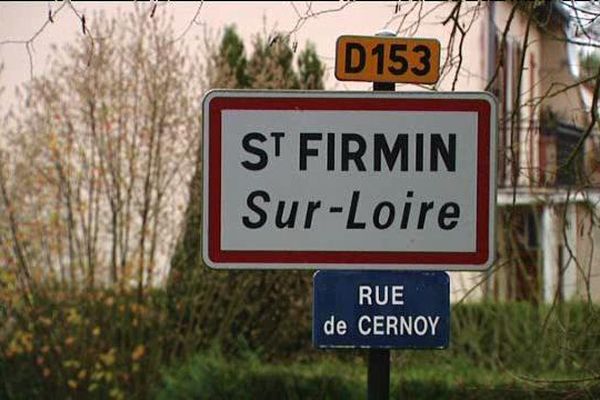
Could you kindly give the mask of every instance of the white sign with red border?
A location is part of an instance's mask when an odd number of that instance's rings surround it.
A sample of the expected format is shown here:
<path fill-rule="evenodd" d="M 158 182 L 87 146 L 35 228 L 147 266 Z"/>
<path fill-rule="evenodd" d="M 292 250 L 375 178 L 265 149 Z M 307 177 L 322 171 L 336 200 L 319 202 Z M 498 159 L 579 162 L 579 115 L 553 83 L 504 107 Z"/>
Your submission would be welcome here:
<path fill-rule="evenodd" d="M 495 99 L 487 93 L 272 91 L 215 90 L 205 95 L 203 109 L 203 259 L 212 268 L 277 269 L 354 269 L 483 270 L 491 265 L 495 257 L 495 192 L 497 107 Z"/>

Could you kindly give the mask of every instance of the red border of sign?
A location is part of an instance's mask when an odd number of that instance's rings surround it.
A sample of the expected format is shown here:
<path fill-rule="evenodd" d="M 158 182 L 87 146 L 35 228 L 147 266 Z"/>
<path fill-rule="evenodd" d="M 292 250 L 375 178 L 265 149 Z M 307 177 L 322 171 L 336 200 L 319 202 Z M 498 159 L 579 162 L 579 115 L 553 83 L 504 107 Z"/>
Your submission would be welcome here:
<path fill-rule="evenodd" d="M 489 102 L 483 99 L 447 98 L 397 98 L 341 97 L 337 98 L 293 97 L 270 97 L 242 96 L 230 97 L 211 97 L 209 104 L 209 165 L 208 206 L 209 215 L 208 232 L 208 257 L 213 263 L 250 264 L 264 263 L 273 264 L 342 264 L 350 266 L 354 264 L 387 265 L 411 264 L 416 265 L 481 265 L 489 262 L 490 222 L 490 183 L 491 107 Z M 221 115 L 223 110 L 284 110 L 371 111 L 476 111 L 478 115 L 477 203 L 476 252 L 419 252 L 349 251 L 236 251 L 221 250 Z"/>

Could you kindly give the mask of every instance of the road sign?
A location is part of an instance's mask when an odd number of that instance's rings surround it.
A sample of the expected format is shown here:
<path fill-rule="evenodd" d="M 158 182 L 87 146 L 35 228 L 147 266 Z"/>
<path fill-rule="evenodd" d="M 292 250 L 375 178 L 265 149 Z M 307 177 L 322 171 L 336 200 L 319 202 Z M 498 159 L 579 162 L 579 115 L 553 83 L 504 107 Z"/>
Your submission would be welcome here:
<path fill-rule="evenodd" d="M 353 36 L 345 35 L 338 38 L 336 46 L 336 56 L 335 75 L 338 80 L 350 81 L 422 83 L 435 83 L 439 80 L 440 58 L 440 42 L 434 39 L 417 39 L 375 36 Z"/>
<path fill-rule="evenodd" d="M 205 97 L 203 106 L 204 148 L 203 256 L 207 265 L 217 268 L 255 268 L 387 269 L 481 270 L 489 267 L 495 255 L 494 240 L 496 105 L 493 97 L 484 93 L 427 93 L 252 91 L 212 91 Z"/>
<path fill-rule="evenodd" d="M 444 272 L 393 271 L 318 271 L 313 277 L 313 344 L 317 347 L 422 348 L 444 348 L 448 346 L 450 325 L 449 282 L 448 274 Z"/>

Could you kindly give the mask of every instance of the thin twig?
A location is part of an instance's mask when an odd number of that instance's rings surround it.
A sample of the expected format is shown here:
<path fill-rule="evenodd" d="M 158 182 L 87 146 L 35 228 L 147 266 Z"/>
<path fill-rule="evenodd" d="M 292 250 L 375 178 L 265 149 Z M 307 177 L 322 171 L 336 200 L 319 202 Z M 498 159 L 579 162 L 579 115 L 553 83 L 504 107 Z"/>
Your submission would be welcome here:
<path fill-rule="evenodd" d="M 344 2 L 339 6 L 334 8 L 322 10 L 316 12 L 312 11 L 312 2 L 308 4 L 307 9 L 303 15 L 299 16 L 293 28 L 287 32 L 277 36 L 284 39 L 289 39 L 293 34 L 297 33 L 308 20 L 325 14 L 337 12 L 341 11 L 353 3 L 350 1 L 346 1 L 348 2 Z"/>
<path fill-rule="evenodd" d="M 197 8 L 193 17 L 189 22 L 185 29 L 174 39 L 169 43 L 173 43 L 178 41 L 182 39 L 191 29 L 194 24 L 198 24 L 199 23 L 197 19 L 200 14 L 204 4 L 204 0 L 202 0 Z"/>
<path fill-rule="evenodd" d="M 0 46 L 5 45 L 11 44 L 24 45 L 26 51 L 28 56 L 29 62 L 30 78 L 33 79 L 33 63 L 32 44 L 36 39 L 45 29 L 49 24 L 54 23 L 55 18 L 60 12 L 67 4 L 69 2 L 65 2 L 53 12 L 49 8 L 48 18 L 42 25 L 39 29 L 35 31 L 33 35 L 28 39 L 23 40 L 19 40 L 11 39 L 0 41 Z"/>

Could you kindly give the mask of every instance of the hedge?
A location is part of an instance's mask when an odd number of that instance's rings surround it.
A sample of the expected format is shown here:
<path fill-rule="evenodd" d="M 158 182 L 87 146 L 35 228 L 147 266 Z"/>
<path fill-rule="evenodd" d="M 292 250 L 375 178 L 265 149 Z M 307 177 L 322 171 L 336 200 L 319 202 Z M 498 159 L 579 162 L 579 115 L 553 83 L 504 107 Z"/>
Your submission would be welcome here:
<path fill-rule="evenodd" d="M 600 360 L 596 353 L 600 348 L 600 322 L 597 307 L 589 304 L 562 304 L 554 308 L 526 303 L 484 303 L 453 306 L 450 347 L 445 350 L 398 350 L 392 352 L 392 398 L 431 399 L 517 399 L 540 398 L 600 398 L 599 382 Z M 202 352 L 194 356 L 188 363 L 165 370 L 163 383 L 158 392 L 158 398 L 253 399 L 290 399 L 365 398 L 366 385 L 365 350 L 314 350 L 310 343 L 310 330 L 296 332 L 298 350 L 291 362 L 289 358 L 260 362 L 256 356 L 229 359 L 214 352 Z M 233 354 L 230 348 L 224 354 Z"/>
<path fill-rule="evenodd" d="M 366 395 L 366 369 L 364 363 L 325 360 L 318 362 L 282 365 L 263 363 L 255 359 L 227 360 L 214 352 L 197 354 L 188 363 L 165 372 L 163 386 L 155 396 L 159 399 L 277 399 L 364 399 Z M 523 399 L 562 399 L 566 397 L 571 399 L 598 398 L 600 394 L 600 386 L 596 383 L 552 383 L 552 377 L 548 378 L 548 383 L 536 383 L 508 374 L 473 368 L 441 368 L 434 364 L 420 368 L 403 368 L 393 363 L 391 381 L 391 398 L 410 399 L 496 399 L 500 400 Z"/>

